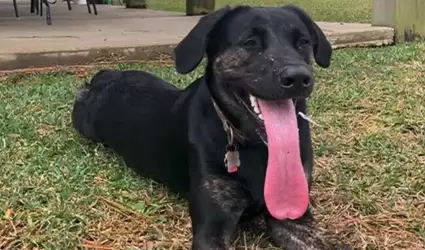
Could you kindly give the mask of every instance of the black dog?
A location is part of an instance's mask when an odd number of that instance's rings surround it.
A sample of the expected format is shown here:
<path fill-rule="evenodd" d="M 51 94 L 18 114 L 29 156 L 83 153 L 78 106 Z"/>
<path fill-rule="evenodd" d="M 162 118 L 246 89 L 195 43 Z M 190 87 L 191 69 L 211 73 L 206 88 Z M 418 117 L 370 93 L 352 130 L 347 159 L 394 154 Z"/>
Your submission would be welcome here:
<path fill-rule="evenodd" d="M 203 17 L 175 49 L 175 65 L 178 72 L 184 74 L 194 71 L 206 53 L 207 59 L 205 75 L 181 91 L 161 79 L 145 72 L 135 71 L 101 71 L 94 76 L 90 84 L 86 84 L 77 96 L 73 112 L 73 125 L 80 134 L 93 141 L 102 143 L 110 147 L 123 157 L 127 165 L 142 175 L 163 183 L 189 200 L 189 206 L 192 222 L 193 240 L 192 249 L 227 249 L 231 244 L 231 237 L 239 221 L 263 214 L 267 223 L 269 235 L 273 242 L 284 249 L 350 249 L 343 243 L 312 226 L 313 218 L 309 210 L 309 190 L 311 185 L 313 156 L 309 124 L 296 113 L 306 113 L 306 98 L 312 93 L 314 82 L 312 68 L 313 58 L 320 67 L 329 67 L 333 50 L 322 31 L 303 10 L 292 5 L 278 8 L 240 6 L 235 8 L 225 7 Z"/>

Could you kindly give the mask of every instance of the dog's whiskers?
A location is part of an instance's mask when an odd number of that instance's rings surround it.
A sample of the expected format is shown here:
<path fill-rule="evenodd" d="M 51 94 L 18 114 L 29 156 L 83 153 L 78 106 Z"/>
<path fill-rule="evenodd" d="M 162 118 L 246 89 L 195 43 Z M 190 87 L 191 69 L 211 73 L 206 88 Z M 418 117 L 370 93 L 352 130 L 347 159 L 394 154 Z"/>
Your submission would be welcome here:
<path fill-rule="evenodd" d="M 303 113 L 304 112 L 299 111 L 298 114 L 299 116 L 310 123 L 315 124 L 313 125 L 319 126 L 319 124 L 313 121 L 310 117 Z"/>

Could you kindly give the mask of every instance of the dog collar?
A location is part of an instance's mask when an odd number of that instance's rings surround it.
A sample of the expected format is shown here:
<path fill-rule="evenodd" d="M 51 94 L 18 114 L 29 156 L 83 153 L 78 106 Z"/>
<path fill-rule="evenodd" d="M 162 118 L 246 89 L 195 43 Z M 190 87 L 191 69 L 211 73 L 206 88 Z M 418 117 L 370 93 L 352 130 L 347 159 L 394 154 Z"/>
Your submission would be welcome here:
<path fill-rule="evenodd" d="M 237 146 L 235 142 L 235 139 L 240 142 L 245 141 L 245 137 L 242 132 L 235 127 L 225 116 L 214 100 L 212 99 L 213 104 L 217 114 L 221 121 L 224 129 L 227 135 L 228 143 L 226 147 L 226 153 L 224 159 L 224 163 L 226 167 L 228 172 L 231 173 L 237 172 L 241 164 L 240 162 L 239 151 L 237 150 Z"/>
<path fill-rule="evenodd" d="M 214 100 L 212 99 L 213 104 L 217 114 L 221 121 L 223 125 L 223 127 L 227 135 L 229 144 L 234 144 L 235 139 L 240 142 L 244 142 L 245 141 L 245 137 L 242 132 L 235 127 L 225 116 L 224 114 Z"/>

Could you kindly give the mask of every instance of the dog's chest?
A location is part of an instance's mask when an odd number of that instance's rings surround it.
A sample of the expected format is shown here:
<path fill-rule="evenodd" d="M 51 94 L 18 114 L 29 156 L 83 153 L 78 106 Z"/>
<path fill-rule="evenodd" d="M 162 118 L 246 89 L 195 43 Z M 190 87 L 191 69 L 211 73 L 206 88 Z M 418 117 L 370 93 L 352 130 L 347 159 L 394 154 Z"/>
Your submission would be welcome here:
<path fill-rule="evenodd" d="M 248 148 L 243 148 L 239 150 L 240 164 L 238 171 L 234 176 L 242 183 L 251 194 L 253 198 L 256 205 L 263 205 L 264 201 L 263 191 L 265 179 L 266 166 L 267 162 L 267 150 L 263 147 L 252 147 Z"/>

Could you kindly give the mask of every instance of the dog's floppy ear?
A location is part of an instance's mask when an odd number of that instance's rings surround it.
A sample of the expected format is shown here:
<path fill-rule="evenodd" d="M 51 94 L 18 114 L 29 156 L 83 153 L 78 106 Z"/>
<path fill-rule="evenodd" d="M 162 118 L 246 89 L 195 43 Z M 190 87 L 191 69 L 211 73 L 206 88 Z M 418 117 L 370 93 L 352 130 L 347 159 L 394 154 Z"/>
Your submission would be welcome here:
<path fill-rule="evenodd" d="M 202 17 L 192 30 L 188 34 L 176 47 L 174 50 L 175 62 L 175 67 L 178 73 L 185 74 L 189 73 L 196 68 L 203 58 L 206 48 L 209 32 L 214 28 L 215 24 L 223 18 L 231 9 L 227 4 L 226 6 L 219 9 L 213 12 Z"/>
<path fill-rule="evenodd" d="M 313 47 L 314 57 L 317 64 L 322 67 L 325 68 L 329 67 L 331 59 L 332 53 L 332 48 L 330 43 L 323 32 L 318 26 L 305 11 L 300 8 L 296 6 L 291 4 L 283 7 L 284 8 L 291 11 L 299 16 L 300 18 L 305 24 L 308 28 L 311 35 L 313 39 Z"/>

